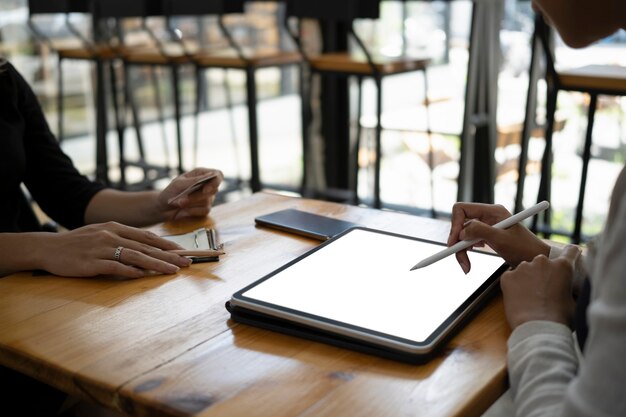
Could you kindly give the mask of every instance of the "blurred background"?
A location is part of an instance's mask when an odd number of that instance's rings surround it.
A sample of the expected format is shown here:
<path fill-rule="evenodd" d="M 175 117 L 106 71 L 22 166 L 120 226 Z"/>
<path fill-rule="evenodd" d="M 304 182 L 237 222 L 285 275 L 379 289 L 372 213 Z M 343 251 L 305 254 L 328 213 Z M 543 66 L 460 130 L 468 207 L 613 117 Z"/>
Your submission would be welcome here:
<path fill-rule="evenodd" d="M 387 56 L 426 55 L 434 61 L 428 71 L 431 134 L 428 138 L 424 128 L 425 112 L 420 73 L 411 72 L 384 79 L 381 194 L 385 207 L 419 214 L 423 209 L 445 219 L 457 198 L 460 139 L 468 67 L 471 2 L 461 0 L 452 2 L 382 2 L 380 19 L 355 21 L 355 30 L 372 48 Z M 59 92 L 57 58 L 53 49 L 33 36 L 26 23 L 29 16 L 28 0 L 0 0 L 0 54 L 8 58 L 34 88 L 53 131 L 57 131 L 59 93 L 64 106 L 64 130 L 61 144 L 83 174 L 93 176 L 95 169 L 94 65 L 88 61 L 67 61 L 63 68 L 64 88 Z M 206 85 L 199 122 L 198 153 L 194 152 L 194 69 L 181 66 L 183 157 L 185 167 L 202 166 L 221 168 L 229 178 L 248 178 L 250 171 L 244 72 L 207 69 L 202 77 Z M 495 202 L 514 210 L 521 132 L 524 119 L 534 19 L 529 2 L 505 0 L 499 37 L 501 53 L 497 83 L 497 124 Z M 300 185 L 302 166 L 301 119 L 297 69 L 285 67 L 262 69 L 257 76 L 260 149 L 260 167 L 263 181 L 279 191 L 292 192 Z M 611 187 L 624 162 L 626 138 L 624 122 L 625 98 L 601 96 L 598 103 L 584 212 L 583 235 L 598 233 L 606 215 Z M 552 187 L 553 228 L 571 229 L 581 173 L 580 156 L 587 123 L 587 96 L 580 93 L 560 93 L 558 103 Z M 157 165 L 175 166 L 176 152 L 171 85 L 167 69 L 133 67 L 128 80 L 137 101 L 143 125 L 147 160 Z M 291 41 L 281 28 L 284 11 L 274 2 L 248 3 L 246 16 L 227 16 L 227 23 L 236 37 L 250 47 L 289 46 Z M 570 49 L 557 37 L 554 47 L 557 65 L 564 68 L 592 63 L 626 65 L 626 34 L 622 31 L 598 44 L 579 50 Z M 544 142 L 540 130 L 531 136 L 524 205 L 535 203 Z M 59 44 L 76 41 L 63 14 L 37 16 L 37 25 L 44 34 Z M 204 17 L 200 20 L 179 18 L 174 23 L 186 39 L 217 39 L 215 17 Z M 364 81 L 364 109 L 361 118 L 365 143 L 372 138 L 376 104 L 373 82 Z M 358 194 L 365 201 L 372 191 L 367 148 L 361 148 Z M 92 30 L 89 15 L 71 14 L 71 23 L 88 37 Z M 124 21 L 127 37 L 142 36 L 140 19 Z M 231 201 L 252 193 L 243 180 L 225 198 Z M 166 36 L 167 29 L 162 19 L 152 17 L 146 21 L 155 34 Z M 545 96 L 545 81 L 538 81 L 538 118 L 541 122 Z M 108 132 L 109 159 L 116 161 L 117 140 L 113 131 Z M 129 130 L 126 154 L 131 156 L 138 152 Z M 119 178 L 119 168 L 111 164 L 110 174 L 113 179 Z M 226 84 L 231 90 L 233 110 L 229 110 Z M 356 95 L 356 84 L 349 84 L 352 100 Z M 129 167 L 128 178 L 142 175 Z M 159 121 L 159 97 L 165 121 Z M 433 158 L 429 167 L 429 140 L 432 145 Z M 153 88 L 152 74 L 157 79 L 158 91 Z M 303 30 L 316 31 L 313 24 Z"/>

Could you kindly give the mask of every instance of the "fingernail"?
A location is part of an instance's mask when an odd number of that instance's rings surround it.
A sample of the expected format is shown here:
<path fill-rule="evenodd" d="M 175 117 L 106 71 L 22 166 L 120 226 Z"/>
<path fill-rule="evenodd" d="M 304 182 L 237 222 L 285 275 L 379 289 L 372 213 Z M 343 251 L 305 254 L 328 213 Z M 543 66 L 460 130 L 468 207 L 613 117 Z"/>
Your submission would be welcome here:
<path fill-rule="evenodd" d="M 166 270 L 167 272 L 172 274 L 177 273 L 180 269 L 178 266 L 169 264 L 168 266 L 167 264 Z"/>
<path fill-rule="evenodd" d="M 463 270 L 466 275 L 469 273 L 469 269 L 470 269 L 469 265 L 463 262 L 462 261 L 461 266 Z"/>
<path fill-rule="evenodd" d="M 192 264 L 192 260 L 186 257 L 181 257 L 181 258 L 179 261 L 179 265 L 183 267 L 187 267 L 191 265 Z"/>

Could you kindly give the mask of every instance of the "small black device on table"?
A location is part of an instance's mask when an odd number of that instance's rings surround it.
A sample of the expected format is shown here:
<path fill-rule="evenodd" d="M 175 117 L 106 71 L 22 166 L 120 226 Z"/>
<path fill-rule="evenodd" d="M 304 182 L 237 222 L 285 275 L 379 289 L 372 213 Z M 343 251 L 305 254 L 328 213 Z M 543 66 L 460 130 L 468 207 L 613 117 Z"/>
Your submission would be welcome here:
<path fill-rule="evenodd" d="M 347 230 L 360 225 L 354 223 L 295 209 L 287 209 L 260 216 L 255 218 L 255 223 L 260 226 L 264 226 L 324 241 L 329 239 Z"/>

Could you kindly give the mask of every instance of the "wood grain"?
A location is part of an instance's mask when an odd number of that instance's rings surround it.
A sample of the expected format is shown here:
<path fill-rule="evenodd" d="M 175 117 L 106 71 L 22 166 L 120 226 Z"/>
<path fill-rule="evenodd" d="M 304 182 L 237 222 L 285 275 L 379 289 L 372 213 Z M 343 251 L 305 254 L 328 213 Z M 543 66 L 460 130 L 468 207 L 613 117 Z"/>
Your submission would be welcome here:
<path fill-rule="evenodd" d="M 506 382 L 506 342 L 509 332 L 503 313 L 501 299 L 495 299 L 449 342 L 448 346 L 438 357 L 423 366 L 408 365 L 231 322 L 223 304 L 239 289 L 317 245 L 315 240 L 254 226 L 254 216 L 292 207 L 358 223 L 369 227 L 445 241 L 449 227 L 447 222 L 338 204 L 259 193 L 247 199 L 215 207 L 207 219 L 164 224 L 152 229 L 159 234 L 182 233 L 204 225 L 216 227 L 227 252 L 218 263 L 195 264 L 175 275 L 157 276 L 136 280 L 100 279 L 72 279 L 21 273 L 0 280 L 0 363 L 18 370 L 69 392 L 135 416 L 250 416 L 397 415 L 478 416 L 503 392 Z"/>

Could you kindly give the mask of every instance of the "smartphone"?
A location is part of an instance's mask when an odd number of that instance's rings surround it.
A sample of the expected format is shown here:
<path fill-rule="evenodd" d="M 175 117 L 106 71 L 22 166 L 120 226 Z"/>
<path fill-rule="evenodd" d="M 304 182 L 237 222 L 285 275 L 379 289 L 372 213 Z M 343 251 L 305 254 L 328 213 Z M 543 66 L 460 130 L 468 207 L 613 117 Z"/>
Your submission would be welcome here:
<path fill-rule="evenodd" d="M 327 240 L 348 229 L 358 226 L 358 224 L 328 217 L 295 209 L 287 209 L 260 216 L 255 218 L 255 223 L 260 226 L 264 226 L 296 234 L 323 241 Z"/>
<path fill-rule="evenodd" d="M 173 197 L 168 200 L 168 204 L 172 204 L 175 201 L 202 188 L 203 186 L 214 178 L 217 177 L 217 173 L 211 173 L 201 178 L 183 191 L 179 194 Z"/>

